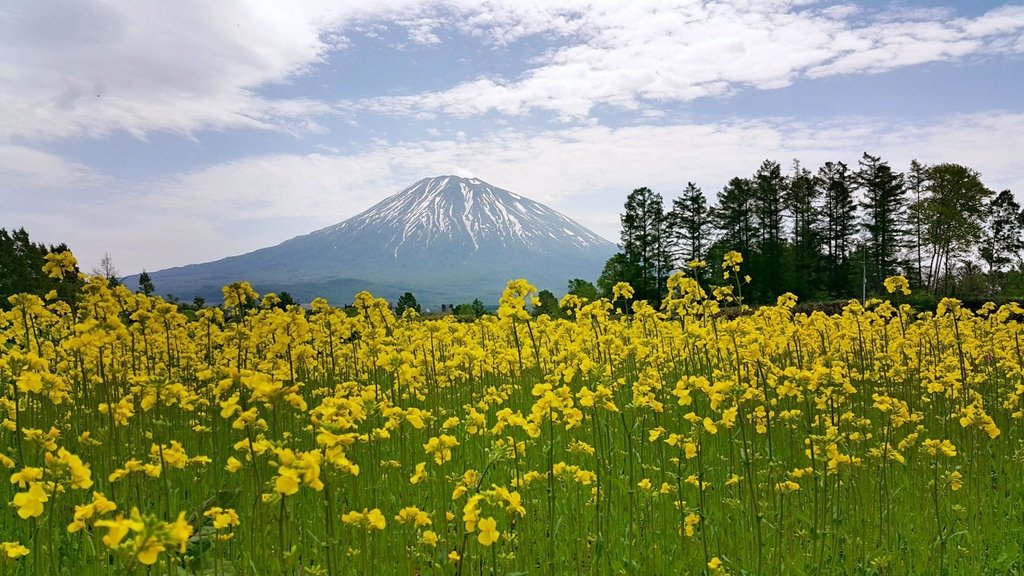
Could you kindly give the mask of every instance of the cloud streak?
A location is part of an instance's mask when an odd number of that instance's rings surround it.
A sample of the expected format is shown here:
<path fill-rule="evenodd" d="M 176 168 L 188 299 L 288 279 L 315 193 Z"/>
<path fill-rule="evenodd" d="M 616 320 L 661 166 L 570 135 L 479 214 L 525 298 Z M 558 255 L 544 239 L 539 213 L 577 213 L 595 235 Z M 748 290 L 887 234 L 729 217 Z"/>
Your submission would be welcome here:
<path fill-rule="evenodd" d="M 974 18 L 953 18 L 933 11 L 868 15 L 846 6 L 819 7 L 816 2 L 727 0 L 714 2 L 648 0 L 594 4 L 580 0 L 453 1 L 399 0 L 340 2 L 309 0 L 280 4 L 227 0 L 213 4 L 201 1 L 55 4 L 20 0 L 0 11 L 0 35 L 6 39 L 0 54 L 0 111 L 9 122 L 0 123 L 0 140 L 11 142 L 98 138 L 120 131 L 141 138 L 154 131 L 191 135 L 198 131 L 251 128 L 300 134 L 325 130 L 320 119 L 338 113 L 354 115 L 367 111 L 391 115 L 470 117 L 494 112 L 515 117 L 542 111 L 565 120 L 586 118 L 600 104 L 626 110 L 655 111 L 659 104 L 722 96 L 744 89 L 777 89 L 799 80 L 846 74 L 875 73 L 923 63 L 1024 52 L 1024 6 L 1004 6 Z M 435 91 L 334 102 L 313 98 L 266 96 L 266 87 L 286 84 L 311 73 L 349 45 L 345 35 L 383 21 L 404 27 L 412 44 L 434 45 L 460 33 L 496 50 L 531 37 L 555 38 L 557 46 L 534 59 L 523 73 L 509 80 L 490 74 Z"/>
<path fill-rule="evenodd" d="M 599 5 L 587 10 L 562 3 L 547 10 L 527 11 L 520 30 L 510 33 L 500 26 L 490 29 L 500 42 L 542 32 L 564 35 L 572 41 L 542 57 L 518 79 L 482 77 L 444 90 L 341 102 L 341 109 L 423 117 L 438 114 L 468 117 L 494 112 L 507 115 L 523 115 L 540 110 L 565 119 L 587 118 L 599 104 L 629 110 L 652 108 L 666 102 L 684 102 L 726 95 L 741 89 L 778 89 L 799 80 L 860 73 L 878 73 L 924 63 L 954 61 L 973 56 L 1024 53 L 1024 6 L 1005 6 L 973 18 L 946 19 L 946 12 L 888 13 L 864 19 L 856 9 L 802 7 L 796 2 L 667 2 L 650 0 L 608 7 Z M 469 20 L 502 21 L 508 14 L 492 7 L 469 15 Z M 461 29 L 487 34 L 467 23 Z M 546 29 L 543 22 L 555 22 Z"/>

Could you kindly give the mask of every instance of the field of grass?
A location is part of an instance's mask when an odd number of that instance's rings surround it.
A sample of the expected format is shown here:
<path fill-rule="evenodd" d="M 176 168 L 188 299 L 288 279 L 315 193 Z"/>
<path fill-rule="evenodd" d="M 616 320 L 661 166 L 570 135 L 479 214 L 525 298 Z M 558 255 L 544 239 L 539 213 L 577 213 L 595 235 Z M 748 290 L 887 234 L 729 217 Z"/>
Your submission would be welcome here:
<path fill-rule="evenodd" d="M 308 309 L 280 309 L 242 283 L 225 287 L 225 305 L 186 317 L 174 305 L 90 278 L 79 300 L 71 303 L 16 295 L 0 321 L 0 464 L 11 477 L 0 485 L 0 574 L 311 574 L 756 574 L 1018 574 L 1024 572 L 1024 477 L 1022 312 L 1015 304 L 972 312 L 950 299 L 925 314 L 900 305 L 901 279 L 892 279 L 893 301 L 851 302 L 840 316 L 792 314 L 793 298 L 728 319 L 715 312 L 736 304 L 742 284 L 708 294 L 687 277 L 674 276 L 663 308 L 629 304 L 629 287 L 617 286 L 615 302 L 566 299 L 568 321 L 528 315 L 533 288 L 524 281 L 510 281 L 497 314 L 471 322 L 394 316 L 386 302 L 360 293 L 353 317 L 319 299 Z M 732 279 L 742 274 L 735 256 L 724 269 Z"/>

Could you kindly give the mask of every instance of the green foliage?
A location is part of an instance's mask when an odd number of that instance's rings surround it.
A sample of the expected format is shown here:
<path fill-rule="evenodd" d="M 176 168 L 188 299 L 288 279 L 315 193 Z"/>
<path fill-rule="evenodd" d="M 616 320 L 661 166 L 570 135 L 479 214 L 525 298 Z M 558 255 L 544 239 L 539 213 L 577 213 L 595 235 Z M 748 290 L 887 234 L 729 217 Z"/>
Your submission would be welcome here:
<path fill-rule="evenodd" d="M 628 266 L 626 260 L 626 256 L 621 252 L 614 255 L 607 261 L 603 270 L 597 281 L 597 288 L 601 297 L 612 299 L 612 289 L 617 282 L 624 281 L 628 281 L 629 276 L 627 270 Z"/>
<path fill-rule="evenodd" d="M 397 300 L 396 307 L 396 314 L 400 316 L 407 310 L 411 309 L 417 313 L 421 313 L 421 308 L 414 295 L 410 292 L 406 292 Z"/>
<path fill-rule="evenodd" d="M 537 298 L 538 302 L 533 307 L 533 316 L 547 315 L 554 318 L 562 317 L 562 312 L 558 300 L 551 291 L 545 289 L 539 291 Z"/>
<path fill-rule="evenodd" d="M 138 279 L 139 292 L 145 295 L 152 295 L 155 291 L 155 286 L 150 276 L 146 270 L 143 270 Z"/>
<path fill-rule="evenodd" d="M 65 244 L 47 246 L 32 242 L 27 231 L 23 228 L 10 232 L 0 227 L 0 309 L 5 310 L 10 308 L 9 297 L 19 293 L 33 294 L 41 298 L 52 290 L 56 291 L 57 297 L 74 306 L 83 282 L 78 277 L 78 267 L 61 280 L 48 277 L 42 270 L 47 253 L 56 252 L 64 252 L 68 250 Z"/>
<path fill-rule="evenodd" d="M 591 282 L 577 278 L 569 281 L 567 289 L 567 294 L 572 294 L 590 301 L 595 301 L 598 297 L 598 292 L 596 286 Z"/>
<path fill-rule="evenodd" d="M 619 217 L 622 225 L 621 238 L 622 253 L 624 257 L 623 264 L 618 270 L 620 274 L 619 281 L 627 281 L 635 289 L 635 299 L 659 302 L 665 293 L 665 282 L 673 266 L 669 248 L 671 242 L 668 222 L 664 209 L 662 197 L 648 188 L 642 187 L 634 190 L 627 198 L 625 205 L 625 212 Z"/>

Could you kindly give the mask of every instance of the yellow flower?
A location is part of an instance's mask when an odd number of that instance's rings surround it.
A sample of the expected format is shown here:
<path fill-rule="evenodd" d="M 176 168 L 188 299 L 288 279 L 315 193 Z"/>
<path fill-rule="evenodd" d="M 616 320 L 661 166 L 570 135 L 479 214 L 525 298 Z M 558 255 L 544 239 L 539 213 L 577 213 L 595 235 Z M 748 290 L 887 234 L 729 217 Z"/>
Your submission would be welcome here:
<path fill-rule="evenodd" d="M 215 529 L 220 530 L 239 525 L 240 520 L 235 509 L 223 509 L 219 507 L 213 507 L 203 513 L 205 517 L 213 519 L 213 525 Z"/>
<path fill-rule="evenodd" d="M 690 513 L 685 517 L 684 522 L 684 529 L 686 537 L 692 537 L 696 533 L 694 528 L 700 521 L 700 515 L 696 513 Z"/>
<path fill-rule="evenodd" d="M 193 529 L 191 525 L 186 521 L 184 512 L 179 512 L 177 519 L 172 523 L 167 526 L 168 530 L 168 540 L 170 544 L 178 547 L 179 553 L 185 553 L 189 537 L 192 535 Z"/>
<path fill-rule="evenodd" d="M 298 473 L 296 470 L 283 466 L 278 469 L 279 475 L 275 482 L 275 491 L 286 496 L 295 494 L 299 491 Z"/>
<path fill-rule="evenodd" d="M 28 548 L 17 542 L 9 541 L 0 543 L 0 550 L 2 550 L 4 556 L 10 559 L 16 559 L 28 555 L 30 552 Z"/>
<path fill-rule="evenodd" d="M 23 519 L 33 518 L 41 515 L 44 508 L 43 504 L 48 500 L 48 496 L 39 483 L 31 482 L 27 492 L 18 493 L 14 496 L 13 501 L 14 505 L 18 508 L 17 514 Z"/>
<path fill-rule="evenodd" d="M 410 478 L 410 484 L 416 484 L 427 478 L 427 474 L 425 469 L 426 463 L 421 461 L 420 463 L 416 464 L 414 474 Z"/>
<path fill-rule="evenodd" d="M 141 531 L 145 527 L 141 521 L 136 519 L 137 515 L 137 510 L 133 510 L 132 519 L 126 519 L 120 515 L 113 520 L 103 520 L 97 521 L 95 526 L 108 529 L 107 533 L 102 540 L 105 545 L 109 548 L 117 548 L 125 537 L 130 531 Z"/>
<path fill-rule="evenodd" d="M 370 529 L 384 530 L 386 526 L 386 520 L 379 508 L 374 508 L 365 515 Z"/>
<path fill-rule="evenodd" d="M 157 560 L 159 553 L 165 549 L 164 545 L 154 537 L 150 536 L 139 548 L 136 557 L 141 564 L 149 566 L 154 564 Z"/>
<path fill-rule="evenodd" d="M 901 275 L 887 277 L 882 283 L 889 294 L 899 291 L 904 295 L 909 295 L 911 292 L 909 288 L 909 283 L 907 279 Z"/>
<path fill-rule="evenodd" d="M 633 298 L 635 292 L 632 286 L 626 282 L 618 282 L 613 287 L 613 300 L 617 300 L 621 299 L 626 300 Z"/>
<path fill-rule="evenodd" d="M 436 547 L 438 542 L 438 536 L 434 531 L 430 530 L 425 530 L 420 536 L 418 540 L 419 543 L 433 547 Z"/>
<path fill-rule="evenodd" d="M 478 526 L 479 528 L 479 533 L 477 538 L 479 543 L 485 546 L 490 546 L 496 542 L 500 537 L 500 533 L 496 528 L 496 520 L 492 517 L 481 519 Z"/>
<path fill-rule="evenodd" d="M 21 488 L 27 487 L 28 483 L 37 481 L 41 479 L 44 471 L 40 468 L 31 467 L 27 467 L 13 474 L 10 478 L 10 484 L 17 484 Z"/>
<path fill-rule="evenodd" d="M 713 420 L 707 417 L 703 418 L 703 426 L 706 431 L 712 435 L 717 434 L 718 429 Z"/>

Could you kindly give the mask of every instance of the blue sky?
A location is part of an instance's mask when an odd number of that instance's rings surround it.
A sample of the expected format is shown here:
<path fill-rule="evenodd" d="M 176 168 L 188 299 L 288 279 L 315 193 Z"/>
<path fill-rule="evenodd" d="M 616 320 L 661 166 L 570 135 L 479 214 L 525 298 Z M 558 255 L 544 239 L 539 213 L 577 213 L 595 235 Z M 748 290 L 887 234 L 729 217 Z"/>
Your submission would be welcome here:
<path fill-rule="evenodd" d="M 915 158 L 925 163 L 954 162 L 976 168 L 989 188 L 1024 193 L 1024 4 L 1017 2 L 834 2 L 806 0 L 450 1 L 417 0 L 250 2 L 232 1 L 128 2 L 11 0 L 0 9 L 0 227 L 26 227 L 36 241 L 69 243 L 88 270 L 107 252 L 123 274 L 205 261 L 250 251 L 344 220 L 423 177 L 448 173 L 469 174 L 548 204 L 612 240 L 618 240 L 618 214 L 630 189 L 647 185 L 669 200 L 694 180 L 711 199 L 731 176 L 752 174 L 764 158 L 816 167 L 829 159 L 855 164 L 865 150 L 903 170 Z"/>

